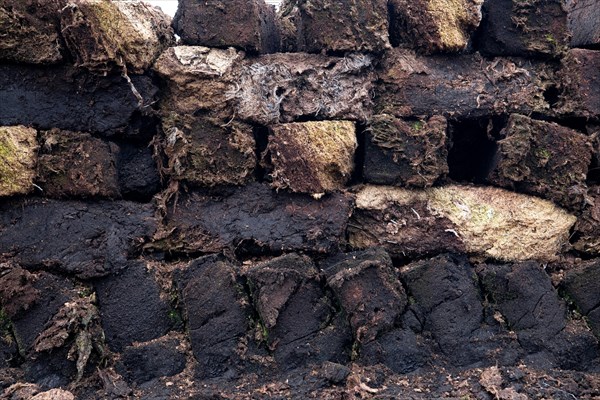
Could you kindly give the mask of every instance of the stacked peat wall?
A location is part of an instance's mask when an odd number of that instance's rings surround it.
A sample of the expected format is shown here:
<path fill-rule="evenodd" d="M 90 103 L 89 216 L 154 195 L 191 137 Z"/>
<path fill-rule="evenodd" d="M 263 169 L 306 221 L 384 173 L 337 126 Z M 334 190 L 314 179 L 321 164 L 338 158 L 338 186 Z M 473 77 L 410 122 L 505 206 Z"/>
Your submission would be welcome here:
<path fill-rule="evenodd" d="M 261 0 L 181 0 L 174 20 L 139 1 L 79 0 L 0 0 L 0 397 L 8 399 L 170 399 L 315 398 L 319 399 L 456 398 L 507 399 L 550 398 L 599 398 L 600 389 L 600 36 L 597 1 L 518 0 L 285 0 L 278 13 Z"/>

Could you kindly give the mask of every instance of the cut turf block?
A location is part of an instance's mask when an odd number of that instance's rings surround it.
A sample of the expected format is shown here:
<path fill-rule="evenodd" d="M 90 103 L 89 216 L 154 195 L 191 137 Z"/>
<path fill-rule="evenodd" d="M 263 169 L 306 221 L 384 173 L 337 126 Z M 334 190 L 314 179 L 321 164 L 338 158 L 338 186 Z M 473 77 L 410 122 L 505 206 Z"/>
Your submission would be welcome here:
<path fill-rule="evenodd" d="M 67 47 L 78 65 L 99 73 L 105 73 L 114 69 L 121 70 L 125 68 L 132 73 L 143 73 L 165 49 L 174 43 L 175 39 L 170 24 L 170 18 L 159 9 L 140 1 L 73 0 L 69 0 L 68 4 L 61 10 L 61 31 Z"/>
<path fill-rule="evenodd" d="M 180 0 L 178 10 L 173 21 L 173 26 L 184 44 L 214 47 L 236 47 L 254 53 L 272 53 L 277 51 L 279 47 L 279 36 L 275 21 L 275 10 L 273 6 L 266 4 L 264 0 L 230 0 L 226 2 L 215 0 L 202 1 L 192 0 Z"/>
<path fill-rule="evenodd" d="M 46 196 L 57 198 L 86 198 L 95 197 L 116 198 L 120 197 L 116 158 L 109 143 L 93 137 L 86 133 L 56 130 L 42 132 L 40 142 L 41 147 L 38 164 L 38 173 L 37 182 Z"/>
<path fill-rule="evenodd" d="M 182 349 L 181 343 L 175 335 L 166 335 L 165 336 L 153 341 L 133 345 L 124 349 L 120 361 L 117 365 L 117 370 L 130 381 L 140 384 L 150 381 L 157 378 L 172 376 L 178 374 L 185 368 L 186 362 L 186 356 Z"/>
<path fill-rule="evenodd" d="M 383 58 L 376 91 L 375 112 L 403 117 L 426 116 L 441 115 L 456 118 L 477 117 L 514 112 L 526 114 L 536 111 L 547 112 L 550 106 L 544 96 L 546 89 L 556 84 L 552 79 L 552 73 L 548 65 L 530 60 L 497 58 L 491 61 L 485 60 L 478 54 L 454 56 L 439 55 L 426 57 L 417 55 L 411 51 L 397 48 L 387 52 Z"/>
<path fill-rule="evenodd" d="M 479 35 L 478 49 L 482 54 L 490 56 L 555 57 L 560 57 L 568 48 L 570 37 L 567 20 L 567 13 L 562 0 L 486 0 L 483 5 L 483 18 Z"/>
<path fill-rule="evenodd" d="M 484 310 L 478 280 L 472 267 L 464 256 L 442 255 L 433 258 L 416 261 L 400 269 L 400 276 L 413 300 L 411 311 L 417 315 L 423 315 L 423 330 L 431 334 L 445 356 L 456 366 L 464 366 L 492 359 L 502 350 L 498 345 L 498 340 L 502 335 L 490 329 L 484 322 Z M 481 336 L 487 339 L 482 343 Z"/>
<path fill-rule="evenodd" d="M 600 51 L 580 49 L 571 49 L 562 61 L 561 69 L 558 73 L 559 79 L 559 86 L 560 92 L 557 107 L 558 113 L 570 116 L 593 118 L 600 118 Z"/>
<path fill-rule="evenodd" d="M 600 9 L 597 0 L 567 0 L 568 18 L 568 22 L 571 35 L 571 47 L 588 47 L 599 48 L 600 44 Z"/>
<path fill-rule="evenodd" d="M 478 269 L 481 285 L 491 307 L 499 311 L 509 327 L 516 332 L 520 346 L 528 353 L 537 354 L 564 369 L 584 369 L 590 365 L 592 360 L 598 357 L 598 343 L 588 328 L 582 322 L 568 317 L 566 304 L 559 296 L 543 266 L 532 261 L 509 265 L 482 265 Z"/>
<path fill-rule="evenodd" d="M 24 356 L 30 352 L 38 335 L 43 331 L 46 324 L 58 311 L 63 304 L 72 298 L 70 291 L 73 287 L 72 283 L 67 279 L 44 272 L 30 273 L 18 265 L 2 263 L 0 267 L 1 276 L 0 281 L 0 304 L 7 317 L 12 321 L 15 336 L 20 353 Z"/>
<path fill-rule="evenodd" d="M 165 133 L 165 139 L 162 145 L 167 161 L 166 171 L 174 180 L 187 182 L 193 186 L 209 187 L 222 184 L 241 185 L 253 178 L 253 173 L 256 166 L 256 158 L 255 143 L 252 126 L 243 123 L 222 121 L 208 116 L 202 116 L 180 115 L 172 113 L 163 119 L 163 129 Z"/>
<path fill-rule="evenodd" d="M 43 269 L 69 274 L 85 279 L 103 276 L 124 268 L 128 259 L 134 255 L 139 245 L 155 232 L 154 211 L 152 205 L 121 201 L 88 203 L 72 201 L 58 201 L 43 199 L 24 199 L 26 200 L 5 202 L 0 205 L 0 252 L 9 255 L 26 268 Z"/>
<path fill-rule="evenodd" d="M 408 302 L 406 294 L 395 272 L 390 256 L 382 249 L 371 249 L 364 251 L 344 254 L 325 261 L 326 269 L 321 266 L 327 276 L 327 284 L 332 289 L 345 312 L 353 330 L 354 338 L 359 344 L 365 344 L 374 340 L 382 333 L 392 328 L 399 317 L 404 311 Z"/>
<path fill-rule="evenodd" d="M 299 192 L 318 195 L 342 189 L 348 181 L 354 168 L 354 152 L 357 147 L 357 141 L 355 123 L 348 121 L 324 121 L 320 122 L 310 122 L 275 125 L 271 127 L 271 134 L 267 148 L 267 157 L 271 166 L 272 186 L 277 189 L 289 189 L 294 192 Z"/>
<path fill-rule="evenodd" d="M 211 378 L 234 373 L 240 360 L 237 350 L 239 344 L 249 328 L 249 317 L 248 301 L 240 287 L 237 281 L 234 266 L 218 256 L 207 256 L 191 262 L 187 269 L 177 272 L 175 279 L 183 306 L 193 354 L 197 361 L 196 376 L 202 378 Z"/>
<path fill-rule="evenodd" d="M 575 227 L 575 231 L 572 239 L 573 247 L 579 251 L 597 256 L 600 255 L 600 186 L 591 186 L 588 191 L 588 203 L 581 214 L 578 217 Z"/>
<path fill-rule="evenodd" d="M 509 117 L 508 123 L 501 133 L 503 139 L 497 142 L 498 148 L 489 178 L 490 183 L 528 194 L 537 195 L 570 209 L 579 209 L 584 206 L 587 192 L 586 179 L 592 156 L 592 147 L 589 139 L 586 135 L 554 123 L 533 120 L 521 115 L 514 114 Z"/>
<path fill-rule="evenodd" d="M 447 252 L 468 253 L 506 261 L 531 259 L 552 260 L 568 246 L 569 231 L 577 219 L 548 201 L 491 187 L 477 187 L 452 185 L 443 187 L 420 190 L 412 190 L 380 186 L 366 186 L 357 194 L 356 209 L 348 226 L 350 244 L 355 248 L 382 247 L 392 254 L 413 257 Z"/>
<path fill-rule="evenodd" d="M 159 286 L 143 261 L 132 261 L 125 264 L 123 269 L 117 274 L 110 275 L 94 282 L 103 328 L 106 336 L 106 342 L 112 351 L 120 352 L 135 342 L 143 342 L 161 337 L 169 330 L 170 324 L 168 304 L 160 298 Z"/>
<path fill-rule="evenodd" d="M 344 240 L 346 225 L 351 211 L 352 196 L 345 194 L 335 194 L 329 195 L 318 201 L 306 195 L 283 193 L 277 193 L 264 184 L 252 183 L 244 187 L 232 189 L 230 195 L 212 196 L 195 193 L 180 195 L 176 207 L 170 207 L 164 223 L 151 246 L 162 250 L 180 252 L 220 252 L 224 250 L 237 251 L 250 251 L 245 249 L 274 252 L 291 251 L 304 251 L 314 253 L 338 252 Z"/>
<path fill-rule="evenodd" d="M 29 193 L 33 188 L 33 181 L 35 177 L 35 168 L 37 160 L 38 143 L 36 130 L 22 126 L 0 126 L 0 196 L 8 196 Z"/>
<path fill-rule="evenodd" d="M 310 119 L 340 119 L 365 121 L 371 114 L 373 82 L 375 78 L 373 72 L 373 57 L 365 54 L 349 54 L 344 57 L 330 57 L 321 55 L 298 53 L 268 55 L 246 60 L 241 70 L 241 74 L 229 96 L 234 101 L 235 115 L 239 118 L 264 125 Z"/>
<path fill-rule="evenodd" d="M 352 337 L 349 325 L 337 314 L 333 303 L 322 288 L 319 274 L 312 260 L 308 257 L 295 254 L 288 254 L 250 267 L 246 273 L 258 313 L 265 330 L 267 345 L 272 348 L 280 369 L 289 370 L 310 362 L 319 363 L 325 361 L 331 361 L 344 363 L 349 360 Z"/>
<path fill-rule="evenodd" d="M 161 101 L 161 111 L 165 116 L 172 112 L 183 114 L 193 114 L 198 111 L 209 111 L 215 115 L 220 115 L 226 118 L 231 117 L 228 101 L 231 96 L 229 92 L 234 88 L 238 65 L 244 57 L 244 53 L 231 49 L 211 49 L 199 46 L 178 46 L 167 49 L 156 62 L 153 68 L 167 83 Z"/>
<path fill-rule="evenodd" d="M 573 269 L 566 271 L 562 286 L 563 290 L 573 302 L 578 309 L 587 319 L 588 324 L 596 336 L 600 336 L 600 264 L 597 259 L 584 262 Z"/>
<path fill-rule="evenodd" d="M 422 187 L 432 186 L 437 180 L 448 174 L 447 160 L 448 154 L 446 138 L 447 120 L 441 116 L 434 116 L 427 120 L 410 121 L 396 118 L 390 115 L 383 114 L 374 116 L 370 121 L 370 125 L 366 133 L 366 144 L 364 150 L 364 157 L 363 176 L 366 182 L 371 183 L 399 186 Z"/>
<path fill-rule="evenodd" d="M 0 49 L 0 59 L 20 63 L 43 64 L 53 64 L 63 60 L 62 50 L 63 50 L 60 37 L 60 11 L 65 5 L 68 0 L 0 0 Z"/>
<path fill-rule="evenodd" d="M 74 131 L 81 131 L 108 136 L 124 133 L 136 134 L 130 130 L 130 123 L 141 114 L 139 94 L 146 105 L 153 102 L 158 89 L 153 85 L 151 79 L 145 76 L 130 76 L 131 80 L 136 89 L 135 93 L 126 79 L 120 76 L 110 76 L 102 77 L 93 75 L 85 71 L 69 67 L 40 67 L 20 65 L 0 65 L 0 126 L 23 124 L 45 130 L 56 128 Z"/>
<path fill-rule="evenodd" d="M 406 47 L 416 49 L 423 53 L 450 52 L 458 52 L 466 49 L 471 40 L 471 36 L 480 23 L 482 17 L 481 12 L 482 0 L 462 0 L 458 1 L 438 0 L 389 0 L 390 18 L 390 41 L 394 47 Z"/>
<path fill-rule="evenodd" d="M 390 47 L 388 36 L 387 0 L 349 0 L 341 1 L 319 0 L 285 0 L 280 7 L 280 15 L 284 47 L 283 51 L 297 51 L 315 53 L 320 53 L 325 51 L 344 52 L 348 51 L 365 52 L 380 52 Z"/>

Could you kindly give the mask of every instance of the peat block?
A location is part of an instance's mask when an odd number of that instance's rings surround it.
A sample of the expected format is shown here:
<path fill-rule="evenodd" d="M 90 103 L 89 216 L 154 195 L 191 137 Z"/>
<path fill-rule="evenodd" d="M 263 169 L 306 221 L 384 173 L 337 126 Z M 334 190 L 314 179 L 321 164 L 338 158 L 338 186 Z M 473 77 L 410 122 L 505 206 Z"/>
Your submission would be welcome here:
<path fill-rule="evenodd" d="M 228 118 L 232 115 L 228 101 L 232 95 L 230 93 L 235 85 L 237 66 L 246 55 L 242 52 L 237 51 L 232 48 L 226 49 L 218 49 L 199 46 L 178 46 L 167 49 L 158 59 L 153 68 L 166 83 L 161 98 L 160 108 L 163 115 L 167 116 L 171 113 L 192 115 L 199 111 L 209 111 L 213 114 Z"/>
<path fill-rule="evenodd" d="M 0 196 L 9 196 L 17 194 L 26 194 L 33 190 L 33 182 L 35 175 L 35 168 L 38 156 L 37 130 L 23 126 L 0 126 Z"/>
<path fill-rule="evenodd" d="M 416 257 L 444 252 L 471 253 L 502 260 L 525 260 L 529 259 L 554 260 L 568 242 L 569 231 L 577 219 L 548 201 L 491 187 L 477 187 L 452 185 L 443 187 L 417 190 L 378 186 L 366 186 L 357 195 L 355 211 L 348 226 L 350 244 L 356 248 L 381 246 L 392 254 L 407 257 Z"/>
<path fill-rule="evenodd" d="M 569 28 L 572 35 L 571 42 L 571 47 L 589 47 L 598 48 L 600 45 L 600 9 L 596 0 L 568 0 L 567 3 Z"/>
<path fill-rule="evenodd" d="M 448 155 L 446 134 L 447 122 L 445 118 L 440 116 L 434 116 L 427 120 L 408 121 L 385 114 L 373 116 L 367 129 L 364 152 L 363 176 L 366 182 L 371 183 L 398 186 L 421 187 L 429 187 L 448 173 L 447 159 Z"/>
<path fill-rule="evenodd" d="M 38 268 L 72 274 L 83 279 L 102 276 L 124 267 L 128 258 L 133 255 L 144 239 L 153 234 L 156 227 L 153 206 L 122 201 L 89 203 L 73 201 L 61 201 L 34 199 L 27 199 L 18 201 L 5 202 L 0 207 L 0 253 L 5 253 L 26 268 Z"/>
<path fill-rule="evenodd" d="M 193 354 L 198 362 L 196 374 L 200 377 L 209 378 L 225 375 L 231 376 L 236 374 L 239 367 L 240 358 L 236 351 L 239 343 L 249 329 L 249 319 L 248 300 L 245 296 L 242 287 L 238 284 L 234 266 L 218 256 L 207 256 L 191 262 L 186 270 L 179 271 L 175 278 L 180 299 L 183 305 Z"/>
<path fill-rule="evenodd" d="M 586 179 L 592 156 L 592 147 L 589 139 L 586 135 L 554 123 L 533 120 L 525 116 L 512 114 L 507 125 L 500 134 L 503 139 L 497 142 L 498 150 L 495 156 L 495 162 L 488 180 L 496 185 L 521 192 L 540 196 L 570 209 L 581 209 L 584 205 L 587 192 Z"/>
<path fill-rule="evenodd" d="M 66 198 L 70 197 L 83 198 L 97 197 L 114 198 L 120 197 L 119 185 L 116 158 L 109 143 L 85 133 L 59 130 L 55 129 L 41 133 L 40 146 L 40 153 L 38 161 L 38 176 L 36 181 L 45 195 L 55 198 Z"/>
<path fill-rule="evenodd" d="M 349 360 L 352 337 L 347 322 L 336 313 L 331 300 L 322 288 L 319 275 L 310 257 L 289 254 L 251 267 L 246 273 L 261 322 L 266 330 L 264 339 L 272 350 L 280 368 L 285 369 L 292 369 L 312 362 L 319 363 L 326 361 L 345 363 Z"/>
<path fill-rule="evenodd" d="M 300 53 L 280 53 L 245 59 L 234 87 L 229 96 L 234 102 L 235 115 L 239 118 L 264 125 L 310 119 L 336 119 L 365 121 L 371 113 L 373 82 L 375 78 L 373 72 L 373 57 L 366 54 L 350 53 L 343 57 L 331 57 L 323 55 Z"/>
<path fill-rule="evenodd" d="M 514 112 L 526 114 L 536 111 L 546 112 L 550 107 L 543 95 L 550 86 L 557 84 L 552 79 L 552 73 L 549 66 L 533 60 L 497 58 L 493 60 L 485 60 L 478 53 L 455 56 L 439 55 L 426 57 L 417 55 L 409 50 L 397 48 L 387 52 L 382 59 L 375 101 L 375 112 L 403 117 L 442 115 L 455 118 L 477 117 Z"/>
<path fill-rule="evenodd" d="M 329 195 L 318 201 L 304 195 L 273 191 L 266 184 L 252 183 L 244 187 L 230 190 L 230 194 L 209 196 L 198 193 L 192 193 L 180 196 L 176 207 L 170 207 L 162 228 L 155 238 L 153 247 L 165 250 L 181 252 L 219 252 L 225 249 L 240 251 L 266 251 L 274 253 L 285 251 L 305 251 L 313 253 L 328 253 L 338 251 L 344 241 L 346 225 L 350 214 L 353 200 L 351 195 L 338 193 Z"/>
<path fill-rule="evenodd" d="M 483 5 L 483 17 L 478 47 L 483 54 L 490 56 L 556 57 L 561 56 L 569 45 L 570 37 L 567 20 L 567 12 L 561 0 L 486 0 Z"/>
<path fill-rule="evenodd" d="M 390 256 L 382 249 L 373 249 L 364 251 L 348 253 L 326 261 L 327 265 L 325 272 L 327 276 L 327 284 L 334 292 L 351 325 L 355 340 L 360 343 L 367 343 L 376 339 L 379 334 L 391 329 L 407 305 L 407 296 L 394 270 Z"/>
<path fill-rule="evenodd" d="M 431 355 L 429 350 L 422 337 L 416 334 L 411 329 L 398 328 L 384 333 L 377 339 L 361 346 L 360 350 L 359 363 L 366 365 L 372 365 L 383 364 L 395 373 L 406 374 L 425 366 L 431 359 Z"/>
<path fill-rule="evenodd" d="M 95 76 L 85 71 L 69 67 L 42 67 L 19 65 L 0 65 L 0 126 L 23 124 L 45 130 L 56 128 L 74 131 L 82 131 L 105 136 L 127 133 L 134 134 L 128 131 L 129 124 L 140 115 L 140 103 L 126 79 L 119 75 Z M 131 81 L 146 105 L 153 102 L 157 89 L 148 77 L 142 76 L 131 76 Z"/>
<path fill-rule="evenodd" d="M 217 0 L 211 0 L 198 2 L 194 0 L 181 0 L 176 14 L 173 21 L 173 26 L 184 44 L 214 47 L 234 47 L 253 53 L 273 53 L 279 50 L 279 32 L 275 20 L 275 7 L 266 4 L 264 0 L 231 0 L 225 3 Z"/>
<path fill-rule="evenodd" d="M 502 315 L 509 327 L 517 332 L 519 342 L 522 348 L 530 354 L 541 353 L 548 353 L 550 362 L 563 368 L 585 369 L 587 363 L 598 357 L 598 346 L 597 341 L 588 329 L 567 318 L 567 307 L 552 285 L 549 277 L 541 266 L 533 261 L 510 265 L 487 265 L 480 267 L 478 271 L 484 290 L 488 295 L 488 299 Z"/>
<path fill-rule="evenodd" d="M 272 126 L 267 148 L 269 164 L 272 168 L 272 186 L 277 189 L 288 189 L 292 191 L 317 195 L 342 189 L 350 178 L 354 167 L 354 152 L 357 147 L 357 141 L 355 123 L 348 121 L 323 121 L 319 122 L 290 123 Z"/>
<path fill-rule="evenodd" d="M 341 1 L 319 0 L 314 1 L 300 0 L 285 0 L 280 7 L 280 14 L 284 47 L 282 51 L 297 51 L 315 53 L 319 53 L 323 51 L 344 52 L 352 51 L 363 52 L 380 52 L 389 47 L 388 30 L 387 0 L 351 0 Z"/>
<path fill-rule="evenodd" d="M 562 64 L 559 73 L 560 92 L 557 107 L 557 112 L 569 116 L 575 116 L 600 119 L 600 51 L 581 49 L 571 49 L 562 60 Z"/>
<path fill-rule="evenodd" d="M 69 280 L 45 272 L 31 273 L 17 265 L 3 264 L 0 267 L 2 274 L 0 278 L 0 303 L 6 315 L 12 322 L 14 333 L 20 353 L 24 356 L 32 351 L 32 347 L 38 335 L 43 331 L 46 324 L 58 311 L 63 304 L 71 298 L 70 290 L 74 287 Z"/>
<path fill-rule="evenodd" d="M 406 47 L 416 49 L 424 53 L 449 52 L 457 52 L 466 49 L 471 40 L 471 36 L 481 21 L 481 0 L 462 0 L 458 1 L 438 0 L 392 0 L 388 2 L 390 22 L 390 41 L 394 47 Z"/>
<path fill-rule="evenodd" d="M 562 283 L 562 287 L 565 292 L 579 310 L 587 319 L 588 324 L 597 336 L 600 337 L 600 263 L 596 260 L 583 262 L 580 266 L 566 272 L 565 277 Z"/>
<path fill-rule="evenodd" d="M 180 46 L 167 49 L 154 64 L 154 69 L 167 83 L 161 102 L 161 114 L 166 115 L 172 112 L 180 114 L 192 114 L 203 111 L 226 121 L 235 118 L 257 124 L 268 125 L 295 121 L 299 119 L 331 119 L 366 120 L 370 114 L 374 75 L 372 71 L 373 58 L 365 54 L 349 54 L 344 57 L 331 57 L 323 55 L 300 53 L 281 53 L 250 57 L 232 48 L 218 49 L 199 46 Z"/>
<path fill-rule="evenodd" d="M 579 216 L 575 225 L 575 233 L 572 240 L 574 248 L 579 251 L 597 256 L 600 254 L 600 186 L 590 186 L 587 196 L 589 200 L 588 203 Z"/>
<path fill-rule="evenodd" d="M 465 258 L 442 255 L 434 258 L 415 262 L 401 269 L 401 276 L 414 303 L 411 307 L 419 309 L 423 317 L 423 329 L 429 332 L 440 347 L 441 352 L 447 357 L 453 365 L 462 366 L 485 360 L 492 355 L 497 348 L 493 340 L 486 342 L 478 343 L 478 334 L 487 329 L 484 325 L 484 311 L 479 291 L 477 278 L 472 267 Z"/>
<path fill-rule="evenodd" d="M 194 116 L 177 114 L 173 113 L 163 119 L 163 128 L 166 137 L 161 145 L 167 157 L 166 171 L 174 180 L 187 182 L 193 186 L 208 187 L 219 185 L 241 185 L 253 178 L 253 173 L 256 166 L 256 156 L 255 143 L 252 126 L 244 123 L 229 121 L 223 121 L 207 116 Z"/>
<path fill-rule="evenodd" d="M 118 273 L 110 275 L 99 280 L 94 283 L 98 300 L 98 305 L 107 342 L 111 350 L 119 352 L 134 342 L 145 342 L 159 337 L 165 334 L 170 327 L 169 312 L 168 306 L 160 297 L 159 287 L 152 274 L 148 271 L 144 262 L 138 261 L 130 261 Z"/>
<path fill-rule="evenodd" d="M 66 4 L 67 0 L 0 0 L 0 36 L 2 40 L 0 44 L 0 60 L 6 60 L 20 63 L 43 64 L 54 64 L 63 60 L 63 48 L 59 33 L 60 29 L 60 11 Z"/>
<path fill-rule="evenodd" d="M 61 32 L 67 47 L 78 65 L 99 73 L 105 73 L 113 69 L 124 70 L 134 73 L 143 73 L 164 50 L 174 43 L 175 39 L 170 24 L 170 18 L 159 9 L 143 2 L 88 0 L 69 0 L 67 5 L 61 10 Z"/>
<path fill-rule="evenodd" d="M 117 364 L 117 368 L 121 375 L 126 376 L 128 381 L 132 381 L 139 384 L 158 378 L 168 376 L 172 376 L 179 373 L 185 368 L 186 360 L 185 354 L 178 349 L 180 342 L 175 338 L 166 336 L 158 340 L 127 347 L 123 350 L 119 364 Z"/>

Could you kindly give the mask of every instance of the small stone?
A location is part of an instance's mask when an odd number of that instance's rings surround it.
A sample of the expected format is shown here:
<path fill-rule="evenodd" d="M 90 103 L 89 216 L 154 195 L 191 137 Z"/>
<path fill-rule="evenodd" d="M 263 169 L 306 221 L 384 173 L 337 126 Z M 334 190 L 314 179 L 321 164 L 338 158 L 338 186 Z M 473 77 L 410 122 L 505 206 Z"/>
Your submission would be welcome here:
<path fill-rule="evenodd" d="M 340 364 L 327 361 L 328 362 L 323 363 L 319 372 L 319 375 L 323 378 L 334 384 L 339 384 L 343 383 L 350 374 L 351 371 L 349 367 Z"/>

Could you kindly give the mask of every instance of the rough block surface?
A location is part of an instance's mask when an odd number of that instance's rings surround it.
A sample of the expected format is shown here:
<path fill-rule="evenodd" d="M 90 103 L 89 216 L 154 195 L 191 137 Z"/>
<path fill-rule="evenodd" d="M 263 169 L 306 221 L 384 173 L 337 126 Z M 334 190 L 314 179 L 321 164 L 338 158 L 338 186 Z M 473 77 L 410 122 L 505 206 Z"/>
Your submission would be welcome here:
<path fill-rule="evenodd" d="M 366 186 L 357 195 L 356 208 L 349 225 L 349 242 L 354 247 L 363 248 L 379 245 L 394 254 L 411 257 L 446 252 L 468 252 L 502 260 L 525 260 L 529 259 L 552 260 L 568 245 L 569 231 L 577 219 L 548 201 L 495 188 L 451 185 L 423 190 L 410 190 L 398 188 L 375 186 Z"/>
<path fill-rule="evenodd" d="M 267 151 L 267 164 L 271 166 L 272 186 L 278 189 L 288 189 L 292 191 L 318 195 L 342 189 L 350 178 L 354 168 L 354 152 L 357 147 L 357 141 L 355 123 L 347 121 L 324 121 L 316 122 L 293 123 L 272 126 Z"/>
<path fill-rule="evenodd" d="M 344 240 L 345 229 L 351 211 L 352 199 L 348 194 L 332 194 L 317 201 L 305 195 L 277 193 L 266 185 L 253 183 L 242 188 L 233 190 L 228 195 L 208 196 L 197 193 L 191 193 L 184 197 L 180 196 L 177 206 L 168 213 L 163 227 L 155 239 L 153 246 L 166 250 L 186 252 L 219 252 L 226 249 L 244 252 L 268 251 L 272 252 L 293 251 L 305 251 L 315 253 L 329 253 L 339 251 Z"/>
<path fill-rule="evenodd" d="M 533 120 L 524 116 L 512 114 L 507 125 L 501 133 L 503 139 L 497 142 L 498 148 L 489 178 L 492 184 L 549 199 L 564 207 L 575 209 L 580 209 L 584 206 L 587 192 L 586 178 L 592 155 L 592 148 L 589 138 L 585 135 L 557 124 Z"/>
<path fill-rule="evenodd" d="M 387 4 L 386 0 L 356 0 L 338 1 L 318 0 L 314 1 L 300 0 L 286 0 L 280 7 L 280 13 L 282 21 L 283 50 L 317 53 L 324 51 L 344 52 L 345 51 L 380 52 L 389 47 L 388 30 Z"/>
<path fill-rule="evenodd" d="M 2 40 L 0 44 L 0 59 L 9 61 L 36 64 L 53 64 L 62 61 L 63 57 L 62 53 L 63 49 L 59 34 L 60 28 L 60 11 L 65 5 L 67 0 L 1 0 L 0 5 L 0 36 Z"/>
<path fill-rule="evenodd" d="M 413 48 L 425 53 L 448 52 L 457 52 L 466 49 L 470 43 L 472 34 L 479 25 L 482 17 L 481 10 L 482 0 L 461 0 L 457 1 L 439 0 L 421 0 L 417 1 L 403 0 L 392 0 L 388 3 L 390 23 L 390 40 L 393 46 Z"/>
<path fill-rule="evenodd" d="M 21 126 L 4 127 L 0 126 L 0 196 L 9 196 L 17 194 L 25 194 L 31 192 L 33 188 L 33 182 L 36 174 L 35 171 L 38 155 L 37 130 Z"/>
<path fill-rule="evenodd" d="M 214 47 L 234 47 L 255 53 L 272 53 L 277 51 L 279 47 L 279 33 L 275 20 L 275 11 L 273 6 L 267 5 L 264 0 L 236 0 L 225 2 L 213 0 L 199 2 L 194 0 L 181 0 L 173 22 L 176 33 L 180 36 L 184 44 Z"/>
<path fill-rule="evenodd" d="M 561 56 L 568 47 L 570 36 L 567 20 L 567 12 L 561 0 L 486 0 L 483 5 L 483 17 L 479 39 L 478 49 L 483 53 L 490 56 L 511 56 L 556 57 Z"/>
<path fill-rule="evenodd" d="M 363 170 L 363 176 L 366 182 L 371 183 L 397 186 L 424 187 L 432 186 L 439 179 L 444 177 L 448 172 L 447 159 L 448 155 L 446 134 L 447 122 L 445 118 L 440 116 L 434 116 L 427 120 L 408 121 L 385 114 L 374 116 L 366 133 Z"/>

